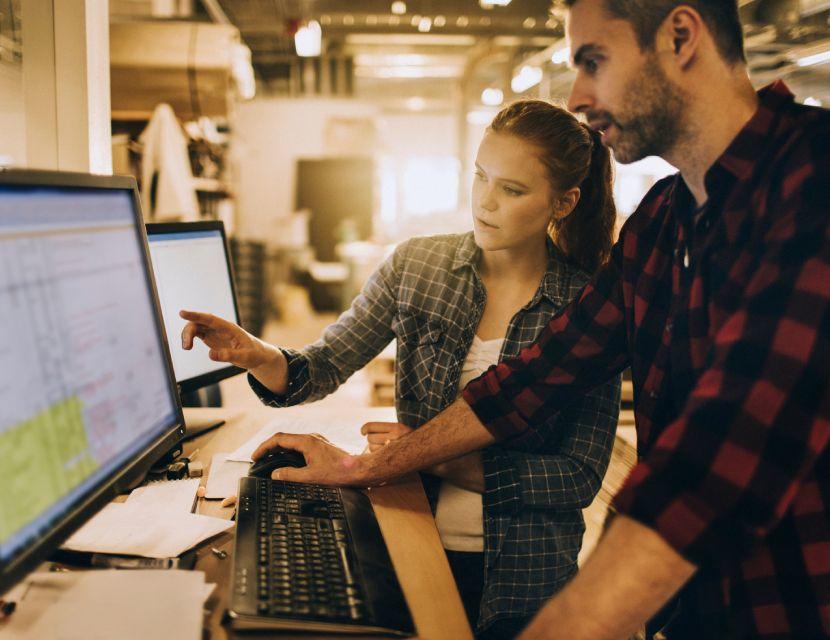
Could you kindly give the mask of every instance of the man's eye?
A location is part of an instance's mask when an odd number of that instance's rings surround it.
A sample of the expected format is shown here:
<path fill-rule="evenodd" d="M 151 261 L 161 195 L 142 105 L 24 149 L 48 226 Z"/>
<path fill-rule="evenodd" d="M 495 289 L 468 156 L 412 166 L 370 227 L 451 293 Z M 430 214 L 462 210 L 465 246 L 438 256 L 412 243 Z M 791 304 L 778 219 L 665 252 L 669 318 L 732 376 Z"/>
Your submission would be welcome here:
<path fill-rule="evenodd" d="M 594 59 L 586 59 L 583 64 L 586 72 L 590 74 L 594 74 L 598 68 L 598 61 Z"/>

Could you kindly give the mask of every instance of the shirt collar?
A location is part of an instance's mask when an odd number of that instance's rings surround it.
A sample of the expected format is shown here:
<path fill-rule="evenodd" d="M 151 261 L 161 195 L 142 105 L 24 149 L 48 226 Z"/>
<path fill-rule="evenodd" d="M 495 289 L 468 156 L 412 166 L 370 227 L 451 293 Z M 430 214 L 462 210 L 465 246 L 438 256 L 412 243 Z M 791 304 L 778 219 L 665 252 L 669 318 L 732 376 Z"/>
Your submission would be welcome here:
<path fill-rule="evenodd" d="M 527 307 L 534 306 L 543 295 L 555 304 L 561 304 L 563 300 L 562 286 L 573 267 L 569 263 L 566 257 L 555 245 L 549 237 L 547 240 L 548 260 L 547 268 L 540 285 Z M 465 267 L 475 270 L 481 249 L 475 244 L 473 232 L 467 232 L 456 250 L 451 268 L 454 272 Z"/>
<path fill-rule="evenodd" d="M 794 101 L 794 97 L 784 81 L 777 80 L 758 91 L 759 104 L 756 112 L 733 140 L 724 152 L 707 172 L 705 178 L 707 193 L 717 193 L 720 186 L 732 178 L 742 181 L 749 180 L 757 164 L 764 157 L 763 148 L 774 138 L 770 134 L 775 127 L 783 111 Z"/>

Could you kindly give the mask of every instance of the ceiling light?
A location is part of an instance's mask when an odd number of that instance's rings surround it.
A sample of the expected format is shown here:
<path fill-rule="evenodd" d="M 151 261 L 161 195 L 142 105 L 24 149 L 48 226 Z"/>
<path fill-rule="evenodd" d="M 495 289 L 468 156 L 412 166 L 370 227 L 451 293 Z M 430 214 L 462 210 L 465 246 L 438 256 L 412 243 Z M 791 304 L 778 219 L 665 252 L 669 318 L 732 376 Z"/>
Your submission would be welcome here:
<path fill-rule="evenodd" d="M 399 25 L 400 24 L 400 20 L 399 16 L 395 15 L 391 15 L 388 21 L 390 25 L 395 26 Z"/>
<path fill-rule="evenodd" d="M 483 8 L 487 9 L 499 6 L 503 7 L 510 4 L 511 0 L 479 0 L 479 5 Z"/>
<path fill-rule="evenodd" d="M 552 54 L 551 58 L 551 62 L 555 64 L 564 64 L 568 62 L 570 55 L 570 47 L 566 46 L 560 49 L 559 49 Z"/>
<path fill-rule="evenodd" d="M 528 17 L 523 21 L 522 26 L 526 29 L 531 29 L 535 27 L 536 25 L 536 19 L 532 17 Z"/>
<path fill-rule="evenodd" d="M 373 15 L 368 15 L 366 18 L 366 24 L 370 26 L 374 26 L 378 24 L 378 20 L 377 16 Z"/>
<path fill-rule="evenodd" d="M 321 15 L 320 20 L 321 25 L 330 25 L 332 21 L 331 16 L 327 15 L 323 14 L 325 15 Z"/>
<path fill-rule="evenodd" d="M 321 29 L 320 24 L 316 21 L 312 20 L 305 26 L 299 28 L 294 37 L 296 51 L 298 56 L 305 57 L 315 57 L 321 55 Z"/>
<path fill-rule="evenodd" d="M 503 90 L 490 87 L 483 90 L 481 96 L 481 102 L 488 106 L 497 106 L 502 104 L 504 99 Z"/>
<path fill-rule="evenodd" d="M 800 67 L 812 66 L 815 65 L 830 62 L 830 49 L 825 51 L 797 59 L 796 64 Z"/>
<path fill-rule="evenodd" d="M 441 27 L 445 26 L 446 22 L 446 18 L 442 15 L 439 15 L 435 17 L 433 24 L 437 27 Z"/>
<path fill-rule="evenodd" d="M 354 18 L 351 14 L 348 14 L 344 15 L 342 20 L 344 25 L 350 26 L 354 24 Z"/>
<path fill-rule="evenodd" d="M 514 93 L 523 93 L 540 82 L 543 74 L 541 67 L 533 67 L 527 65 L 523 66 L 518 74 L 511 79 L 511 88 Z"/>
<path fill-rule="evenodd" d="M 422 17 L 418 24 L 418 31 L 422 33 L 427 33 L 430 31 L 432 24 L 432 20 L 428 17 Z"/>
<path fill-rule="evenodd" d="M 491 25 L 491 20 L 488 16 L 484 16 L 479 19 L 479 22 L 480 26 L 484 26 L 486 27 Z"/>
<path fill-rule="evenodd" d="M 805 98 L 803 104 L 808 106 L 812 106 L 821 107 L 822 105 L 822 101 L 812 96 Z"/>
<path fill-rule="evenodd" d="M 422 111 L 426 105 L 426 101 L 421 97 L 411 97 L 406 100 L 406 106 L 409 110 L 416 111 Z"/>
<path fill-rule="evenodd" d="M 406 13 L 407 9 L 406 3 L 400 0 L 397 0 L 391 4 L 391 12 L 396 15 L 402 15 Z"/>
<path fill-rule="evenodd" d="M 481 108 L 469 111 L 466 115 L 466 120 L 468 124 L 481 126 L 490 124 L 496 114 L 496 111 L 490 108 Z"/>
<path fill-rule="evenodd" d="M 410 20 L 410 22 L 411 26 L 416 27 L 419 25 L 422 16 L 415 14 L 415 16 L 414 14 Z"/>
<path fill-rule="evenodd" d="M 469 23 L 469 20 L 467 16 L 459 16 L 456 21 L 456 25 L 459 27 L 464 28 L 462 27 L 467 27 Z"/>

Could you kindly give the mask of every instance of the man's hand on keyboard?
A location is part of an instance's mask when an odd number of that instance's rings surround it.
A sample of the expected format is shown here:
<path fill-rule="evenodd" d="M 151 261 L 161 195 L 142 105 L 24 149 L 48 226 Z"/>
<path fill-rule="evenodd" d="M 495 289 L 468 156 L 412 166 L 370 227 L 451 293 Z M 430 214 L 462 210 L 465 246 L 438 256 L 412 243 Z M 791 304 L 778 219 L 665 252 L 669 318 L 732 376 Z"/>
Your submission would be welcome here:
<path fill-rule="evenodd" d="M 278 433 L 262 443 L 253 453 L 252 457 L 255 462 L 273 448 L 291 449 L 303 453 L 307 466 L 298 468 L 286 467 L 278 469 L 272 474 L 272 478 L 286 481 L 335 486 L 367 486 L 359 471 L 358 457 L 349 454 L 333 445 L 321 436 Z"/>

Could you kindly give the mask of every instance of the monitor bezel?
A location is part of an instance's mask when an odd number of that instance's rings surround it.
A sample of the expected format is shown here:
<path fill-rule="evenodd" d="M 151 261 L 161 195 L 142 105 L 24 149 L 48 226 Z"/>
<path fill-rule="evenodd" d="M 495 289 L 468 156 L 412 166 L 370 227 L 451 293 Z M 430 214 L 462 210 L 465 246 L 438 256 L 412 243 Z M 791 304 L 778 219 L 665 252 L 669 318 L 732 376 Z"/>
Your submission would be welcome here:
<path fill-rule="evenodd" d="M 220 231 L 224 248 L 226 267 L 230 280 L 235 318 L 234 323 L 241 326 L 240 316 L 238 307 L 235 277 L 228 240 L 224 224 L 221 220 L 212 220 L 208 221 L 151 223 L 145 224 L 149 243 L 149 236 L 176 233 L 182 233 L 204 231 Z M 182 393 L 193 391 L 243 373 L 246 370 L 231 364 L 210 372 L 182 380 L 177 382 Z"/>
<path fill-rule="evenodd" d="M 176 384 L 152 268 L 136 180 L 130 176 L 106 176 L 78 173 L 21 169 L 0 169 L 0 185 L 29 186 L 37 187 L 106 189 L 120 191 L 131 190 L 133 200 L 134 226 L 137 233 L 152 301 L 157 332 L 161 340 L 175 414 L 172 422 L 133 462 L 104 479 L 101 484 L 82 497 L 52 529 L 34 542 L 6 565 L 0 565 L 0 595 L 43 562 L 51 552 L 61 544 L 93 515 L 116 497 L 140 481 L 154 463 L 178 443 L 185 436 L 184 420 L 180 398 L 176 390 Z"/>

